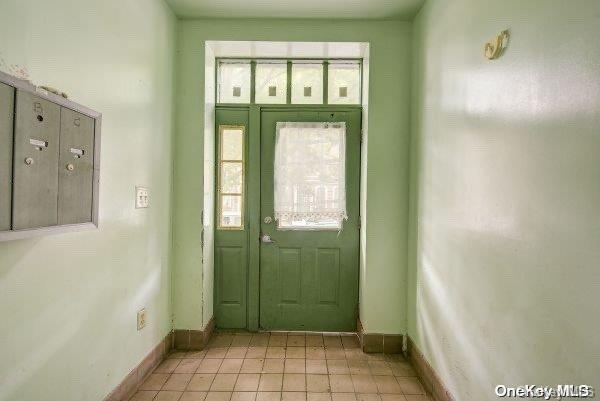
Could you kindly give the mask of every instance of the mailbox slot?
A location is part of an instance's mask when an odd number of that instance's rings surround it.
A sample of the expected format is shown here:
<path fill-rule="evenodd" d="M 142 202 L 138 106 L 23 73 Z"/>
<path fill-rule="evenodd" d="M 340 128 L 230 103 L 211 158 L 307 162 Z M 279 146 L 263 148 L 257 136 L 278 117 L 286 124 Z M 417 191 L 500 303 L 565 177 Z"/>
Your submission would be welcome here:
<path fill-rule="evenodd" d="M 57 224 L 58 177 L 58 160 L 60 117 L 60 106 L 28 92 L 17 90 L 14 141 L 13 178 L 13 197 L 12 226 L 13 230 L 19 230 L 38 227 L 52 226 Z"/>

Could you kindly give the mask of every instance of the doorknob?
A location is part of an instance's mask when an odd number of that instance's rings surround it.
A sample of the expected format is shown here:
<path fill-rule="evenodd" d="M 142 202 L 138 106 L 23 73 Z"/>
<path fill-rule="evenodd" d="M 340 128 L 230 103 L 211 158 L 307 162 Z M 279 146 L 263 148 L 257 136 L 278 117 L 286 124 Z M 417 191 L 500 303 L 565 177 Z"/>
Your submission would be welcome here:
<path fill-rule="evenodd" d="M 260 237 L 261 242 L 270 244 L 274 244 L 276 241 L 272 239 L 270 235 L 264 234 Z"/>

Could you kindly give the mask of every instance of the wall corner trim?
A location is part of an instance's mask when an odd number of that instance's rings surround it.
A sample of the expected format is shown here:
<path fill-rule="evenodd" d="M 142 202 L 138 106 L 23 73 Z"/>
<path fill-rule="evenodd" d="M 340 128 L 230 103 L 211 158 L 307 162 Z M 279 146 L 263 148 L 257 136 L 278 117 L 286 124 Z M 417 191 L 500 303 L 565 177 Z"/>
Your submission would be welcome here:
<path fill-rule="evenodd" d="M 456 401 L 456 399 L 447 388 L 437 373 L 425 358 L 412 339 L 407 334 L 407 346 L 406 355 L 421 381 L 426 389 L 427 393 L 431 394 L 435 401 Z"/>
<path fill-rule="evenodd" d="M 368 333 L 364 333 L 364 328 L 359 318 L 357 320 L 357 328 L 361 349 L 366 353 L 378 353 L 395 354 L 402 353 L 403 341 L 403 334 L 390 334 Z"/>
<path fill-rule="evenodd" d="M 205 348 L 215 328 L 214 315 L 203 330 L 174 329 L 174 340 L 173 344 L 175 349 L 180 350 L 201 350 Z"/>

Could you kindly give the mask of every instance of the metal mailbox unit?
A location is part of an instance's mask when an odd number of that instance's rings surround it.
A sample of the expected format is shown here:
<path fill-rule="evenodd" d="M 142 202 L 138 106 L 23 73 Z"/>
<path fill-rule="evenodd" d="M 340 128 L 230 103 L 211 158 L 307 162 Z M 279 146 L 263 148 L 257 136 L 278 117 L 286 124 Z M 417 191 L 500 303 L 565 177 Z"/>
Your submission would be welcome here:
<path fill-rule="evenodd" d="M 101 114 L 64 98 L 37 87 L 28 82 L 0 72 L 0 241 L 10 240 L 98 227 L 100 140 Z"/>

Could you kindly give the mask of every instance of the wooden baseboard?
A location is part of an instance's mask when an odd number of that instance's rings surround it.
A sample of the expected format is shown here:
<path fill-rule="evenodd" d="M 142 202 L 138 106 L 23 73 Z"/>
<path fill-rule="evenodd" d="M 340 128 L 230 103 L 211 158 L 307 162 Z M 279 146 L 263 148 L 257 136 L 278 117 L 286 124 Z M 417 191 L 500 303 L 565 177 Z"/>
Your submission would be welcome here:
<path fill-rule="evenodd" d="M 215 328 L 215 321 L 213 316 L 206 326 L 204 330 L 196 330 L 178 329 L 174 330 L 174 348 L 178 350 L 201 350 L 205 348 Z"/>
<path fill-rule="evenodd" d="M 389 334 L 369 333 L 365 333 L 360 319 L 357 319 L 357 330 L 363 352 L 368 353 L 386 353 L 391 354 L 402 353 L 403 335 L 399 334 Z"/>
<path fill-rule="evenodd" d="M 407 346 L 406 353 L 408 358 L 428 393 L 431 394 L 435 401 L 454 401 L 456 400 L 444 384 L 439 376 L 435 371 L 409 336 L 407 336 Z"/>
<path fill-rule="evenodd" d="M 173 347 L 173 334 L 171 331 L 166 337 L 149 352 L 146 356 L 121 382 L 113 391 L 104 398 L 104 401 L 126 401 L 133 396 L 141 384 L 146 378 L 163 360 Z"/>

